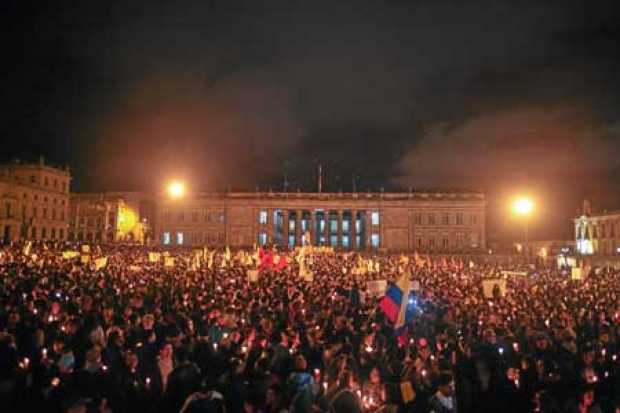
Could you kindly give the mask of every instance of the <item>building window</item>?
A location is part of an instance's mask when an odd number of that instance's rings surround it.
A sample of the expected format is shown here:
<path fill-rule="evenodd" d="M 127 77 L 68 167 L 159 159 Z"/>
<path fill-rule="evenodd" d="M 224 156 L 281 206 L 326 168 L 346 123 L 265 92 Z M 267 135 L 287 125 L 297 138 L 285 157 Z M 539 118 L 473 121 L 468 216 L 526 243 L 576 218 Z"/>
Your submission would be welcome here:
<path fill-rule="evenodd" d="M 417 238 L 417 244 L 418 248 L 422 248 L 423 241 L 422 238 Z"/>
<path fill-rule="evenodd" d="M 47 230 L 44 226 L 41 231 L 41 238 L 44 239 L 47 237 Z"/>
<path fill-rule="evenodd" d="M 54 187 L 55 188 L 59 187 L 58 186 L 58 182 L 57 179 L 54 179 L 53 183 Z"/>
<path fill-rule="evenodd" d="M 43 211 L 43 218 L 46 219 L 47 219 L 48 215 L 47 213 L 47 209 L 44 208 Z"/>
<path fill-rule="evenodd" d="M 419 225 L 423 224 L 422 223 L 422 213 L 416 212 L 414 215 L 414 224 Z"/>
<path fill-rule="evenodd" d="M 267 211 L 265 210 L 261 210 L 259 213 L 259 224 L 267 224 Z"/>
<path fill-rule="evenodd" d="M 61 227 L 61 229 L 59 229 L 59 239 L 62 239 L 60 240 L 64 239 L 64 231 Z"/>
<path fill-rule="evenodd" d="M 198 213 L 197 211 L 193 211 L 192 214 L 192 220 L 193 222 L 197 222 L 198 220 Z"/>
<path fill-rule="evenodd" d="M 379 225 L 379 212 L 375 211 L 374 210 L 371 214 L 371 222 L 373 226 Z"/>
<path fill-rule="evenodd" d="M 477 214 L 473 213 L 472 213 L 470 217 L 470 223 L 473 225 L 477 224 Z"/>
<path fill-rule="evenodd" d="M 342 223 L 342 227 L 343 233 L 348 233 L 350 230 L 350 221 L 346 220 L 343 220 Z"/>
<path fill-rule="evenodd" d="M 225 215 L 223 211 L 220 211 L 219 214 L 219 219 L 220 223 L 224 223 L 225 221 Z"/>
<path fill-rule="evenodd" d="M 32 239 L 36 239 L 37 233 L 36 227 L 32 227 L 31 232 L 31 237 Z"/>
<path fill-rule="evenodd" d="M 449 241 L 447 237 L 444 237 L 442 241 L 443 247 L 444 249 L 448 249 L 449 247 Z"/>
<path fill-rule="evenodd" d="M 371 236 L 371 244 L 373 248 L 378 248 L 380 245 L 380 238 L 379 234 L 375 233 L 374 232 Z"/>
<path fill-rule="evenodd" d="M 348 248 L 350 247 L 349 242 L 349 236 L 347 235 L 343 235 L 342 238 L 342 247 L 344 248 Z"/>
<path fill-rule="evenodd" d="M 205 211 L 204 217 L 204 221 L 206 222 L 210 222 L 212 218 L 211 217 L 211 212 L 207 210 L 208 211 Z"/>
<path fill-rule="evenodd" d="M 183 232 L 177 232 L 176 237 L 176 244 L 179 245 L 183 245 L 184 243 L 184 236 Z"/>
<path fill-rule="evenodd" d="M 57 219 L 57 215 L 56 210 L 52 210 L 52 219 L 55 220 Z"/>
<path fill-rule="evenodd" d="M 267 233 L 263 231 L 258 234 L 258 244 L 262 246 L 265 246 L 267 243 Z"/>
<path fill-rule="evenodd" d="M 449 225 L 449 215 L 448 213 L 444 213 L 442 221 L 443 225 Z"/>
<path fill-rule="evenodd" d="M 162 241 L 164 245 L 169 245 L 171 241 L 171 236 L 170 232 L 164 232 L 163 234 Z"/>
<path fill-rule="evenodd" d="M 459 225 L 463 225 L 463 214 L 462 212 L 458 212 L 456 215 L 456 224 Z"/>
<path fill-rule="evenodd" d="M 435 225 L 435 214 L 433 213 L 429 213 L 428 216 L 428 221 L 429 225 Z"/>
<path fill-rule="evenodd" d="M 30 178 L 30 182 L 33 183 L 37 182 L 36 181 L 36 180 L 35 176 L 32 175 L 28 178 Z"/>
<path fill-rule="evenodd" d="M 295 245 L 295 236 L 293 235 L 289 235 L 288 240 L 288 244 L 290 248 L 293 248 Z"/>
<path fill-rule="evenodd" d="M 337 233 L 338 231 L 338 220 L 330 220 L 330 233 Z"/>
<path fill-rule="evenodd" d="M 330 238 L 330 245 L 334 247 L 337 247 L 338 241 L 338 236 L 336 235 L 331 235 Z"/>
<path fill-rule="evenodd" d="M 57 229 L 53 228 L 51 230 L 51 239 L 55 239 L 56 237 L 56 230 Z"/>
<path fill-rule="evenodd" d="M 44 180 L 44 184 L 46 187 L 50 184 L 49 183 L 48 177 L 45 177 Z"/>
<path fill-rule="evenodd" d="M 432 236 L 430 239 L 429 237 L 429 241 L 428 243 L 430 248 L 434 248 L 435 246 L 435 240 Z"/>

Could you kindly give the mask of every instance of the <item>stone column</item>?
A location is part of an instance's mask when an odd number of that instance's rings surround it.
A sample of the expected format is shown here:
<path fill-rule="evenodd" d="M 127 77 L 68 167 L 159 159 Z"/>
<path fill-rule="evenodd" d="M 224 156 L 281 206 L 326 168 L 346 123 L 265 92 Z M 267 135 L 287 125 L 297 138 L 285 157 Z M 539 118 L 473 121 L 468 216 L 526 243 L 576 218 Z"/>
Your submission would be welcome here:
<path fill-rule="evenodd" d="M 325 238 L 325 245 L 328 246 L 330 245 L 330 211 L 328 210 L 324 210 L 324 229 L 323 234 Z"/>
<path fill-rule="evenodd" d="M 309 230 L 311 242 L 313 246 L 319 245 L 318 244 L 318 239 L 316 231 L 316 212 L 314 208 L 313 207 L 310 211 L 310 226 Z"/>
<path fill-rule="evenodd" d="M 351 213 L 350 224 L 349 232 L 350 240 L 350 249 L 354 249 L 353 250 L 357 248 L 356 228 L 357 212 L 356 210 L 351 210 L 350 213 Z"/>
<path fill-rule="evenodd" d="M 372 211 L 370 210 L 366 210 L 364 214 L 364 245 L 365 249 L 371 249 L 372 247 L 371 241 L 372 227 L 372 222 L 371 217 Z"/>
<path fill-rule="evenodd" d="M 295 225 L 295 246 L 301 246 L 301 235 L 302 237 L 301 228 L 301 224 L 303 216 L 302 213 L 303 211 L 298 209 L 296 212 Z"/>
<path fill-rule="evenodd" d="M 272 244 L 274 241 L 274 224 L 275 226 L 274 217 L 274 211 L 272 208 L 268 208 L 267 211 L 267 226 L 266 230 L 267 234 L 267 244 Z"/>
<path fill-rule="evenodd" d="M 283 218 L 283 245 L 288 247 L 289 245 L 289 211 L 288 209 L 284 209 L 282 210 Z"/>
<path fill-rule="evenodd" d="M 342 247 L 343 227 L 343 211 L 338 209 L 337 214 L 337 241 L 335 247 L 340 248 Z"/>

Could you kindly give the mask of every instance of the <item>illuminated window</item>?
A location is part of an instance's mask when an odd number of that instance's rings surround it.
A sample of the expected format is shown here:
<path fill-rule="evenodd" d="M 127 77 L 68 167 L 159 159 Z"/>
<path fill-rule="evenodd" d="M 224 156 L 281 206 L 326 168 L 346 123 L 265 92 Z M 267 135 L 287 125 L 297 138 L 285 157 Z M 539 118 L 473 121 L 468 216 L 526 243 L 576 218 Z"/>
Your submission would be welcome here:
<path fill-rule="evenodd" d="M 379 234 L 373 233 L 371 236 L 371 244 L 373 248 L 378 248 L 380 245 L 380 238 Z"/>
<path fill-rule="evenodd" d="M 330 220 L 330 232 L 333 233 L 337 233 L 338 229 L 338 221 L 336 220 Z"/>
<path fill-rule="evenodd" d="M 343 219 L 342 224 L 343 233 L 348 233 L 350 230 L 350 221 L 346 220 L 344 220 Z"/>
<path fill-rule="evenodd" d="M 183 245 L 184 243 L 184 236 L 183 232 L 177 232 L 176 236 L 176 244 L 179 245 Z"/>
<path fill-rule="evenodd" d="M 371 213 L 371 221 L 372 225 L 379 225 L 379 212 L 374 211 L 374 212 Z"/>
<path fill-rule="evenodd" d="M 261 210 L 259 213 L 259 224 L 266 224 L 267 222 L 267 211 L 265 210 Z"/>
<path fill-rule="evenodd" d="M 289 220 L 289 232 L 291 232 L 295 231 L 295 226 L 296 224 L 295 220 Z"/>
<path fill-rule="evenodd" d="M 263 231 L 258 234 L 258 244 L 262 246 L 263 246 L 267 244 L 267 233 Z"/>
<path fill-rule="evenodd" d="M 342 247 L 345 248 L 349 248 L 349 236 L 347 235 L 343 235 L 342 238 Z"/>
<path fill-rule="evenodd" d="M 337 235 L 333 235 L 331 236 L 330 237 L 330 245 L 336 247 L 338 242 L 338 238 Z"/>
<path fill-rule="evenodd" d="M 169 245 L 171 241 L 171 236 L 170 232 L 164 232 L 163 234 L 163 238 L 162 240 L 164 245 Z"/>
<path fill-rule="evenodd" d="M 295 236 L 293 235 L 289 235 L 288 240 L 288 244 L 291 248 L 295 246 Z"/>

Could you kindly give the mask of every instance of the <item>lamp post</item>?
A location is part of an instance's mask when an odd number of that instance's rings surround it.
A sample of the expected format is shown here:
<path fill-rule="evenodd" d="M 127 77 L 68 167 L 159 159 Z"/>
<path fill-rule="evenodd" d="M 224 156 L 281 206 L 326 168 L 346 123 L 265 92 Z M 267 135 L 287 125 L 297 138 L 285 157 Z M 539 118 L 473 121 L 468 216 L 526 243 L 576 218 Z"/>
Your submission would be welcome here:
<path fill-rule="evenodd" d="M 526 257 L 529 257 L 529 248 L 528 244 L 529 240 L 528 226 L 529 222 L 528 219 L 531 215 L 533 211 L 534 207 L 533 201 L 530 198 L 524 197 L 515 200 L 513 204 L 513 212 L 523 220 L 524 232 L 524 245 L 526 249 Z"/>

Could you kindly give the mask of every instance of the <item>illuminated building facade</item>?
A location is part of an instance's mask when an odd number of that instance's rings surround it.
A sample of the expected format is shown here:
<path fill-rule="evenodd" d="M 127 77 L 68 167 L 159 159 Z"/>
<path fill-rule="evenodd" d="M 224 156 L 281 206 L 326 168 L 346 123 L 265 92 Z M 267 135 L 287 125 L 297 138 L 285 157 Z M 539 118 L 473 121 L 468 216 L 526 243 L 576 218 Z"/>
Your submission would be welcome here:
<path fill-rule="evenodd" d="M 159 243 L 164 245 L 225 246 L 277 245 L 290 248 L 303 245 L 307 233 L 313 245 L 326 245 L 341 249 L 365 249 L 414 250 L 429 252 L 466 252 L 484 249 L 486 243 L 485 228 L 485 214 L 486 204 L 484 194 L 477 192 L 348 193 L 312 193 L 231 192 L 191 194 L 177 199 L 166 197 L 159 198 L 155 232 Z"/>
<path fill-rule="evenodd" d="M 24 164 L 16 162 L 0 166 L 0 237 L 6 241 L 12 241 L 20 239 L 49 240 L 64 240 L 67 234 L 69 191 L 71 176 L 68 168 L 60 169 L 46 165 L 41 157 L 39 163 L 32 163 Z"/>
<path fill-rule="evenodd" d="M 592 213 L 587 209 L 584 214 L 574 220 L 575 228 L 575 236 L 577 252 L 583 255 L 613 255 L 620 254 L 620 210 L 616 211 L 600 213 Z"/>
<path fill-rule="evenodd" d="M 68 240 L 73 241 L 98 242 L 111 243 L 115 242 L 146 243 L 150 237 L 150 225 L 153 216 L 151 203 L 141 192 L 104 192 L 102 193 L 81 193 L 71 194 L 69 214 L 69 227 Z"/>

